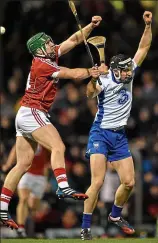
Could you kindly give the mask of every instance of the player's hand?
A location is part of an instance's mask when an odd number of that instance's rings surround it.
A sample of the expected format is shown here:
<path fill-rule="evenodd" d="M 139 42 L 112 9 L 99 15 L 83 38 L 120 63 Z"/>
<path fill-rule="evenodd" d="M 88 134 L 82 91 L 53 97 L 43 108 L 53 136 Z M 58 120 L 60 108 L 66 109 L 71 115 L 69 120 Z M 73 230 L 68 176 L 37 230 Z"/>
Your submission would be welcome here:
<path fill-rule="evenodd" d="M 101 66 L 98 67 L 99 71 L 101 75 L 105 75 L 109 73 L 108 68 L 103 62 L 101 65 Z"/>
<path fill-rule="evenodd" d="M 8 166 L 4 164 L 4 166 L 3 164 L 1 168 L 2 170 L 4 172 L 8 171 Z"/>
<path fill-rule="evenodd" d="M 91 22 L 93 27 L 95 27 L 99 26 L 100 22 L 102 21 L 102 17 L 100 16 L 94 16 L 93 15 L 92 20 Z"/>
<path fill-rule="evenodd" d="M 143 18 L 146 25 L 150 25 L 152 22 L 152 13 L 149 11 L 145 11 L 143 15 Z"/>
<path fill-rule="evenodd" d="M 100 74 L 99 70 L 97 65 L 96 65 L 90 69 L 90 74 L 92 77 L 92 78 L 97 80 L 99 78 Z"/>

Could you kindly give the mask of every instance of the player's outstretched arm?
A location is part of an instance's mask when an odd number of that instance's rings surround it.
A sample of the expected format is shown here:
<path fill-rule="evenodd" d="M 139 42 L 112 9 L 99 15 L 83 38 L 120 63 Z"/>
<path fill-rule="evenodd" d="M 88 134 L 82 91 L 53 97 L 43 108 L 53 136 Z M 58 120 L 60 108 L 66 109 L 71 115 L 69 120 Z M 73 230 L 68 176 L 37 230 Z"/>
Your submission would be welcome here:
<path fill-rule="evenodd" d="M 88 68 L 90 69 L 83 68 L 79 68 L 71 69 L 64 67 L 60 67 L 60 71 L 55 74 L 55 75 L 57 74 L 57 76 L 55 76 L 55 77 L 63 79 L 81 80 L 85 79 L 91 76 L 95 72 L 98 76 L 98 72 L 100 71 L 96 70 L 94 72 L 94 68 Z"/>
<path fill-rule="evenodd" d="M 82 41 L 83 43 L 83 37 L 81 33 L 81 31 L 78 31 L 71 36 L 65 41 L 60 44 L 60 49 L 61 55 L 62 55 L 68 52 L 72 49 L 77 45 L 81 43 Z M 99 16 L 93 16 L 92 19 L 91 23 L 87 25 L 87 26 L 83 28 L 83 32 L 86 39 L 87 39 L 90 34 L 95 27 L 99 26 L 99 25 L 102 20 L 103 19 Z"/>
<path fill-rule="evenodd" d="M 145 11 L 143 15 L 143 17 L 145 24 L 145 29 L 141 39 L 139 45 L 138 49 L 134 57 L 134 60 L 138 66 L 140 66 L 144 60 L 146 56 L 151 45 L 152 37 L 152 31 L 151 27 L 152 19 L 152 13 L 148 11 Z"/>
<path fill-rule="evenodd" d="M 6 162 L 2 167 L 2 171 L 6 172 L 7 171 L 16 163 L 16 145 L 14 145 L 11 150 L 9 154 L 8 158 Z"/>

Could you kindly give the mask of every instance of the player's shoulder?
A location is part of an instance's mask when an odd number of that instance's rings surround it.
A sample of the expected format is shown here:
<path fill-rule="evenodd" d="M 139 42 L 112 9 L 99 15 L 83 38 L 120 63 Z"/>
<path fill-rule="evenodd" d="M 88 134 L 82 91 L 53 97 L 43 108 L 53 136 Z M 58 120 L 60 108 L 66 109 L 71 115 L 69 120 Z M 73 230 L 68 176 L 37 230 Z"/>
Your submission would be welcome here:
<path fill-rule="evenodd" d="M 135 71 L 138 67 L 137 63 L 135 62 L 134 58 L 132 59 L 133 63 L 133 71 Z"/>
<path fill-rule="evenodd" d="M 47 68 L 45 67 L 49 68 L 53 67 L 54 68 L 59 68 L 59 67 L 55 61 L 52 61 L 49 59 L 37 57 L 35 57 L 34 60 L 34 64 L 36 64 L 37 69 L 40 65 L 40 68 Z"/>
<path fill-rule="evenodd" d="M 54 60 L 54 62 L 49 59 L 42 58 L 38 57 L 35 57 L 33 61 L 32 68 L 33 66 L 32 70 L 36 73 L 38 74 L 40 73 L 41 75 L 41 71 L 43 73 L 52 73 L 60 70 L 60 68 Z"/>

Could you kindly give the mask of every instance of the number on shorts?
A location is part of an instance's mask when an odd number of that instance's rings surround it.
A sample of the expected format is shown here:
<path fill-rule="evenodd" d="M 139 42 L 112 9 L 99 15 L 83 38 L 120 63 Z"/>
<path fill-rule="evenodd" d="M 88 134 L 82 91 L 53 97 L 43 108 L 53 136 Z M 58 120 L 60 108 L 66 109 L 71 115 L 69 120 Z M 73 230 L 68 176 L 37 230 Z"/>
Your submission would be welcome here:
<path fill-rule="evenodd" d="M 27 91 L 31 86 L 30 81 L 30 72 L 27 79 L 26 88 Z"/>
<path fill-rule="evenodd" d="M 128 101 L 129 97 L 130 96 L 126 93 L 126 89 L 123 89 L 119 92 L 120 96 L 120 97 L 118 101 L 119 104 L 124 104 Z"/>

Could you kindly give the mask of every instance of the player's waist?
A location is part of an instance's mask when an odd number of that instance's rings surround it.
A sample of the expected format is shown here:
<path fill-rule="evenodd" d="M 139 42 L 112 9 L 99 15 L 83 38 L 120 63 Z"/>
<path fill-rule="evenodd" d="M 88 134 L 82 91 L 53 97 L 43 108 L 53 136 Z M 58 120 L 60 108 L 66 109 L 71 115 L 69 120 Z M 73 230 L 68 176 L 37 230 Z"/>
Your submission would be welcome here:
<path fill-rule="evenodd" d="M 44 169 L 40 169 L 38 170 L 35 168 L 31 168 L 28 170 L 28 174 L 29 173 L 33 175 L 39 176 L 40 177 L 44 177 Z"/>
<path fill-rule="evenodd" d="M 123 130 L 125 127 L 125 125 L 118 126 L 114 127 L 108 126 L 110 127 L 105 127 L 102 125 L 100 125 L 100 128 L 107 130 L 116 131 Z"/>
<path fill-rule="evenodd" d="M 21 102 L 21 107 L 29 108 L 32 109 L 36 109 L 46 114 L 47 114 L 49 109 L 50 109 L 50 107 L 46 108 L 40 105 L 42 104 L 40 102 L 35 104 L 31 104 L 23 102 Z"/>
<path fill-rule="evenodd" d="M 93 126 L 97 126 L 103 129 L 115 131 L 123 130 L 125 128 L 126 124 L 126 122 L 123 123 L 125 124 L 118 125 L 120 124 L 116 125 L 115 125 L 104 123 L 99 123 L 98 121 L 94 121 Z"/>
<path fill-rule="evenodd" d="M 34 108 L 44 112 L 48 112 L 54 100 L 54 99 L 47 101 L 47 102 L 43 100 L 33 99 L 29 99 L 28 97 L 24 96 L 21 101 L 21 103 L 20 101 L 21 106 L 29 107 L 30 108 Z"/>
<path fill-rule="evenodd" d="M 124 126 L 125 125 L 114 128 L 107 128 L 109 129 L 105 128 L 108 130 L 117 131 L 122 130 L 126 127 Z"/>
<path fill-rule="evenodd" d="M 102 124 L 101 123 L 100 128 L 108 130 L 116 131 L 123 130 L 125 128 L 126 124 L 115 126 L 105 126 Z"/>

